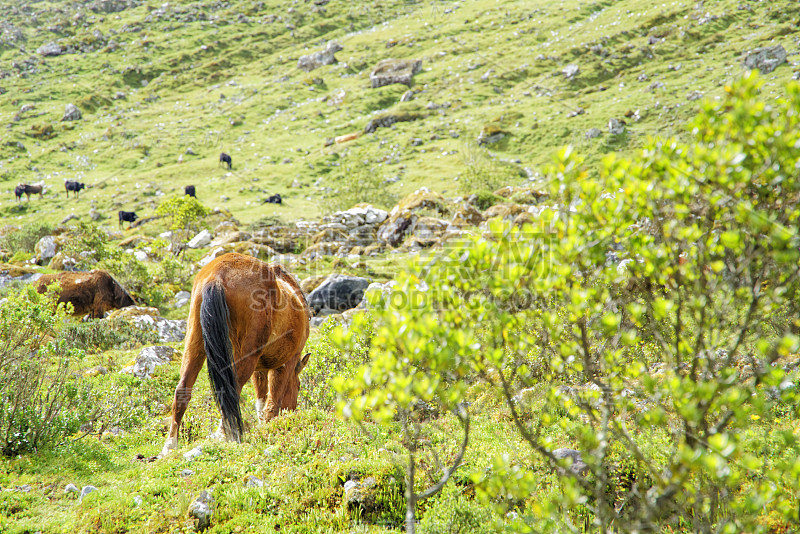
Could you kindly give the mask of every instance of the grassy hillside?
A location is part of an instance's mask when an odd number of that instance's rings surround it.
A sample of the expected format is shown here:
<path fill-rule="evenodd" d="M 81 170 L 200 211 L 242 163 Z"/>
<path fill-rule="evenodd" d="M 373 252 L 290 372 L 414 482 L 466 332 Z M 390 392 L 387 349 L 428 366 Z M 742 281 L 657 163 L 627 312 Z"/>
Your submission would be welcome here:
<path fill-rule="evenodd" d="M 38 239 L 50 235 L 85 267 L 105 266 L 169 319 L 186 319 L 188 305 L 175 306 L 174 292 L 190 289 L 193 270 L 211 247 L 189 250 L 178 260 L 156 235 L 169 227 L 166 218 L 110 235 L 92 226 L 56 227 L 66 216 L 116 229 L 118 209 L 153 217 L 159 204 L 193 183 L 204 206 L 227 209 L 204 218 L 201 227 L 310 219 L 365 201 L 389 210 L 397 199 L 425 185 L 449 198 L 528 182 L 537 185 L 520 204 L 501 206 L 494 214 L 531 222 L 545 168 L 558 148 L 572 144 L 587 160 L 569 159 L 563 191 L 550 190 L 555 208 L 597 192 L 578 225 L 547 242 L 566 282 L 542 299 L 553 313 L 528 310 L 511 329 L 504 322 L 509 310 L 420 319 L 408 312 L 405 325 L 383 317 L 382 344 L 423 329 L 414 341 L 432 352 L 450 342 L 483 356 L 471 341 L 498 334 L 490 355 L 501 360 L 517 346 L 531 379 L 514 404 L 502 396 L 494 369 L 463 387 L 472 417 L 470 443 L 462 466 L 441 494 L 419 505 L 420 532 L 481 532 L 556 531 L 595 532 L 591 503 L 521 436 L 511 406 L 526 406 L 525 420 L 549 448 L 578 447 L 597 425 L 592 401 L 600 396 L 570 352 L 570 324 L 587 301 L 596 307 L 590 348 L 618 347 L 611 298 L 619 297 L 617 255 L 651 261 L 642 280 L 665 314 L 722 308 L 733 316 L 714 316 L 712 340 L 703 339 L 701 312 L 685 327 L 729 398 L 705 375 L 683 391 L 689 342 L 637 339 L 614 376 L 615 402 L 604 415 L 629 427 L 651 464 L 646 470 L 620 439 L 601 446 L 609 480 L 592 479 L 593 488 L 626 513 L 638 504 L 630 496 L 667 480 L 674 455 L 694 464 L 685 478 L 720 490 L 720 522 L 745 509 L 764 532 L 791 532 L 798 492 L 797 340 L 779 337 L 799 324 L 781 305 L 792 300 L 796 275 L 755 280 L 752 293 L 776 297 L 754 328 L 745 327 L 723 372 L 713 366 L 747 306 L 715 301 L 728 288 L 726 247 L 736 247 L 738 235 L 725 235 L 714 263 L 693 242 L 719 233 L 710 217 L 709 231 L 676 232 L 657 247 L 635 236 L 621 246 L 615 234 L 632 236 L 643 220 L 660 222 L 663 212 L 624 213 L 593 234 L 588 216 L 602 220 L 616 208 L 597 177 L 636 178 L 636 201 L 659 208 L 664 198 L 684 205 L 664 218 L 695 216 L 691 187 L 649 197 L 659 167 L 643 157 L 628 169 L 601 160 L 609 153 L 632 154 L 654 136 L 689 138 L 685 125 L 704 99 L 720 99 L 746 71 L 742 55 L 755 48 L 782 44 L 789 60 L 764 76 L 761 100 L 775 101 L 799 72 L 800 6 L 795 0 L 675 2 L 633 0 L 303 1 L 191 1 L 93 0 L 89 2 L 0 0 L 0 226 L 22 226 L 18 233 L 2 232 L 11 274 L 61 268 L 33 266 Z M 211 532 L 400 532 L 403 526 L 403 463 L 418 445 L 418 492 L 441 477 L 439 462 L 456 458 L 461 424 L 452 413 L 420 414 L 421 435 L 410 441 L 396 417 L 387 424 L 343 422 L 335 413 L 334 377 L 353 379 L 368 353 L 366 340 L 344 352 L 330 321 L 312 331 L 310 367 L 303 372 L 299 410 L 258 426 L 251 385 L 244 388 L 242 406 L 247 432 L 242 445 L 208 440 L 219 419 L 205 372 L 201 373 L 173 456 L 158 461 L 179 369 L 178 356 L 144 381 L 122 372 L 152 340 L 124 322 L 54 320 L 49 311 L 13 315 L 3 300 L 0 317 L 1 340 L 21 336 L 19 354 L 74 357 L 68 377 L 85 389 L 70 390 L 74 417 L 95 421 L 44 450 L 0 453 L 0 532 L 189 532 L 198 530 L 190 505 L 206 489 L 214 496 Z M 404 262 L 411 248 L 352 246 L 344 253 L 299 254 L 305 246 L 340 245 L 336 230 L 298 237 L 298 245 L 279 253 L 301 279 L 339 271 L 385 281 L 414 270 Z M 726 441 L 676 451 L 681 403 L 701 399 L 712 418 L 743 406 Z M 495 283 L 501 297 L 507 282 L 529 283 L 524 247 L 493 254 L 479 242 L 473 282 Z M 761 203 L 796 224 L 794 175 L 766 164 L 751 176 L 771 203 Z M 371 88 L 369 72 L 382 59 L 422 60 L 412 84 Z M 697 532 L 707 501 L 679 493 L 680 513 L 658 524 L 667 532 Z M 678 169 L 743 168 L 739 154 L 714 155 L 710 149 Z M 337 62 L 306 73 L 297 66 L 299 57 L 323 50 L 331 40 L 341 44 Z M 695 193 L 721 209 L 756 198 L 745 185 L 723 200 L 697 185 Z M 419 201 L 415 221 L 470 216 L 453 203 L 438 211 Z M 703 296 L 666 308 L 677 274 L 696 267 L 683 291 Z M 757 336 L 780 347 L 772 375 L 759 367 Z M 20 182 L 45 184 L 45 197 L 16 202 L 12 190 Z M 790 250 L 775 261 L 784 261 L 798 248 L 775 225 L 761 233 Z M 782 132 L 762 136 L 789 162 L 800 144 L 774 143 Z M 18 326 L 28 315 L 51 325 L 26 338 Z M 410 119 L 365 134 L 369 121 L 389 115 Z M 568 327 L 536 346 L 530 343 L 545 330 L 543 320 Z M 79 198 L 65 198 L 63 180 L 86 182 Z M 575 266 L 584 274 L 601 264 L 604 277 L 582 283 Z M 82 119 L 61 121 L 68 103 L 78 106 Z M 345 489 L 375 479 L 362 498 Z M 4 286 L 0 293 L 14 304 L 19 288 Z M 218 164 L 222 151 L 233 156 L 231 171 Z M 664 170 L 665 189 L 684 183 Z M 768 216 L 735 227 L 754 241 L 748 230 Z M 609 133 L 612 118 L 625 123 L 623 133 Z M 66 486 L 97 488 L 83 498 Z M 283 195 L 283 205 L 263 203 L 274 192 Z M 754 264 L 766 253 L 747 249 Z M 423 328 L 441 329 L 431 340 Z M 522 245 L 535 248 L 539 234 Z M 199 445 L 198 457 L 183 455 Z"/>
<path fill-rule="evenodd" d="M 60 220 L 70 212 L 85 217 L 92 207 L 110 218 L 121 208 L 149 216 L 160 199 L 193 183 L 207 206 L 224 206 L 246 223 L 271 214 L 286 219 L 315 218 L 351 198 L 352 181 L 372 176 L 374 202 L 408 192 L 423 184 L 449 195 L 465 192 L 463 176 L 476 167 L 491 169 L 509 183 L 535 177 L 557 147 L 572 143 L 591 156 L 638 147 L 648 135 L 680 135 L 682 122 L 695 111 L 697 95 L 713 97 L 744 71 L 740 56 L 749 49 L 781 43 L 789 53 L 789 62 L 768 76 L 774 84 L 796 73 L 799 6 L 789 0 L 766 3 L 737 1 L 651 3 L 643 0 L 540 2 L 536 1 L 402 2 L 168 2 L 99 0 L 92 2 L 3 2 L 4 22 L 0 53 L 1 188 L 0 215 L 9 221 Z M 409 87 L 397 84 L 371 90 L 368 73 L 379 60 L 388 58 L 422 59 L 422 68 Z M 419 114 L 419 119 L 326 147 L 326 139 L 363 130 L 370 119 L 384 112 Z M 321 50 L 330 39 L 342 45 L 336 63 L 307 73 L 296 67 L 299 56 Z M 18 182 L 43 182 L 47 187 L 46 199 L 18 208 L 11 193 Z M 65 200 L 63 180 L 82 180 L 89 186 L 79 201 Z M 498 130 L 508 134 L 501 141 L 481 148 L 475 144 L 480 134 Z M 77 121 L 60 121 L 67 103 L 76 104 L 84 117 Z M 610 135 L 606 124 L 613 117 L 627 122 L 625 134 Z M 263 206 L 261 201 L 277 191 L 287 200 L 283 207 Z M 36 50 L 52 42 L 69 53 L 45 57 Z M 234 167 L 230 173 L 217 165 L 220 151 L 232 154 Z M 575 64 L 579 72 L 568 79 L 563 70 Z M 591 127 L 603 130 L 598 138 L 585 138 Z M 414 98 L 401 104 L 400 97 L 410 88 Z"/>

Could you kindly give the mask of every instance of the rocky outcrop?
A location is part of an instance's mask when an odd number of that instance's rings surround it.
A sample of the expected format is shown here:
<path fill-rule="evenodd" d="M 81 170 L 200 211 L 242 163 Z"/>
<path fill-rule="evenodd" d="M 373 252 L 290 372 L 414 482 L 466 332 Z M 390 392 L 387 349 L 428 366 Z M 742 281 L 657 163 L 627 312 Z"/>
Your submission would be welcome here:
<path fill-rule="evenodd" d="M 414 121 L 422 118 L 422 115 L 418 113 L 388 113 L 380 115 L 370 120 L 365 127 L 364 134 L 374 133 L 377 129 L 390 127 L 394 124 L 400 122 L 405 122 Z"/>
<path fill-rule="evenodd" d="M 387 219 L 378 230 L 377 237 L 379 241 L 393 247 L 401 243 L 411 232 L 420 217 L 418 213 L 423 210 L 427 212 L 433 211 L 443 215 L 448 213 L 447 203 L 444 198 L 439 194 L 431 191 L 426 188 L 421 188 L 403 199 L 399 204 L 392 209 Z"/>
<path fill-rule="evenodd" d="M 743 61 L 744 66 L 750 69 L 758 69 L 763 75 L 771 72 L 781 64 L 786 62 L 787 54 L 782 45 L 775 45 L 777 46 L 759 48 L 749 52 L 744 56 Z"/>
<path fill-rule="evenodd" d="M 298 61 L 297 65 L 299 69 L 309 72 L 323 66 L 332 64 L 336 62 L 335 53 L 343 50 L 343 47 L 336 42 L 330 41 L 324 50 L 312 54 L 301 56 Z"/>
<path fill-rule="evenodd" d="M 65 110 L 64 114 L 61 119 L 61 121 L 71 121 L 80 120 L 82 117 L 81 111 L 74 104 L 70 103 L 65 106 Z"/>
<path fill-rule="evenodd" d="M 399 83 L 411 86 L 413 76 L 422 69 L 422 60 L 388 59 L 384 59 L 378 63 L 370 74 L 370 79 L 372 88 L 377 88 L 392 84 Z"/>
<path fill-rule="evenodd" d="M 67 50 L 57 43 L 51 42 L 41 46 L 37 49 L 37 53 L 42 56 L 48 57 L 53 56 L 58 56 L 67 53 Z"/>
<path fill-rule="evenodd" d="M 142 379 L 146 379 L 151 378 L 157 367 L 167 364 L 180 353 L 170 346 L 151 346 L 143 348 L 137 356 L 133 364 L 124 368 L 120 372 L 126 374 L 131 374 L 136 377 Z"/>
<path fill-rule="evenodd" d="M 330 276 L 308 295 L 309 306 L 314 310 L 315 314 L 319 316 L 337 312 L 341 312 L 358 306 L 362 299 L 365 291 L 370 282 L 366 278 L 337 274 Z"/>

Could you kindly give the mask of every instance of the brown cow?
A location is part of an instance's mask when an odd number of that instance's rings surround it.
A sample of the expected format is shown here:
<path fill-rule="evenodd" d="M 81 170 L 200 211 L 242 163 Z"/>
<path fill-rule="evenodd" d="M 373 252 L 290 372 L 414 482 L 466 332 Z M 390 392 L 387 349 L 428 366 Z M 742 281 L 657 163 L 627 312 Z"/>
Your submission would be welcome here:
<path fill-rule="evenodd" d="M 100 269 L 87 272 L 64 272 L 53 274 L 45 274 L 36 281 L 36 289 L 38 293 L 44 293 L 47 286 L 55 281 L 60 282 L 61 290 L 58 302 L 68 302 L 72 303 L 75 315 L 89 314 L 91 318 L 102 318 L 106 311 L 136 305 L 130 294 L 106 271 Z"/>

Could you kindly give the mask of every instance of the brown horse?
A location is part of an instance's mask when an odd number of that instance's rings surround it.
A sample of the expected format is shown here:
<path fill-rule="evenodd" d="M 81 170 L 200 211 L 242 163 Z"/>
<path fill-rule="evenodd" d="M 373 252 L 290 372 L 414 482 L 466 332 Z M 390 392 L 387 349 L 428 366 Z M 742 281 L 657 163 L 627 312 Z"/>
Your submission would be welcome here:
<path fill-rule="evenodd" d="M 283 409 L 295 410 L 299 388 L 299 374 L 308 362 L 309 356 L 301 357 L 309 332 L 309 309 L 302 291 L 293 276 L 280 265 L 267 263 L 235 252 L 218 257 L 200 270 L 194 279 L 179 383 L 176 387 L 169 432 L 160 456 L 165 456 L 177 446 L 178 430 L 191 398 L 192 389 L 205 360 L 207 359 L 209 375 L 216 402 L 222 414 L 221 430 L 229 440 L 240 441 L 243 430 L 239 401 L 242 388 L 252 376 L 257 398 L 256 410 L 260 420 L 269 421 Z"/>

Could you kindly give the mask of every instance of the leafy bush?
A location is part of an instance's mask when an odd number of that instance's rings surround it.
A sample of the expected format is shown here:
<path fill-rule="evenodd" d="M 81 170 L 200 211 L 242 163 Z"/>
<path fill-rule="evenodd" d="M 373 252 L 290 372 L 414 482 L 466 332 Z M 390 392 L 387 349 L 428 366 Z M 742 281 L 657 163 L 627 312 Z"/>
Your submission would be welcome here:
<path fill-rule="evenodd" d="M 9 296 L 0 308 L 0 397 L 0 453 L 9 456 L 34 451 L 57 444 L 67 436 L 75 432 L 87 418 L 84 411 L 87 392 L 79 380 L 73 377 L 74 365 L 83 358 L 83 352 L 69 347 L 63 342 L 53 341 L 68 312 L 62 304 L 57 305 L 54 292 L 39 295 L 32 287 L 26 287 L 18 294 Z"/>
<path fill-rule="evenodd" d="M 138 327 L 125 320 L 115 319 L 111 320 L 78 322 L 69 322 L 64 326 L 60 335 L 69 349 L 77 349 L 90 353 L 97 353 L 112 349 L 131 349 L 142 345 L 158 343 L 158 337 L 155 333 Z"/>
<path fill-rule="evenodd" d="M 360 203 L 367 203 L 379 208 L 390 209 L 398 200 L 398 195 L 391 191 L 382 174 L 370 168 L 371 162 L 366 156 L 365 152 L 356 150 L 351 152 L 338 169 L 337 173 L 333 177 L 336 190 L 329 203 L 333 210 L 346 210 Z"/>
<path fill-rule="evenodd" d="M 548 174 L 552 204 L 538 215 L 537 226 L 514 227 L 498 222 L 483 236 L 476 236 L 429 259 L 415 261 L 399 278 L 391 299 L 373 298 L 374 331 L 368 363 L 350 384 L 341 384 L 343 413 L 359 419 L 369 415 L 380 420 L 420 402 L 456 407 L 470 383 L 482 380 L 502 393 L 520 437 L 555 476 L 557 490 L 540 493 L 542 480 L 507 457 L 496 458 L 492 471 L 476 476 L 479 493 L 490 499 L 512 499 L 521 505 L 514 531 L 556 532 L 586 530 L 603 532 L 686 531 L 755 532 L 794 525 L 800 484 L 800 443 L 791 429 L 798 424 L 797 366 L 800 274 L 800 206 L 800 84 L 787 85 L 785 98 L 761 100 L 759 78 L 751 76 L 727 88 L 724 100 L 707 102 L 691 125 L 694 141 L 654 140 L 631 159 L 606 158 L 599 169 L 589 170 L 570 149 L 561 150 Z M 562 408 L 531 413 L 518 399 L 531 387 L 547 384 L 547 402 Z M 780 434 L 785 455 L 768 456 L 747 437 L 755 432 Z M 586 470 L 572 469 L 552 452 L 565 444 L 580 451 Z M 777 413 L 791 423 L 762 426 Z"/>
<path fill-rule="evenodd" d="M 31 223 L 25 225 L 18 229 L 14 229 L 10 231 L 0 239 L 0 249 L 6 250 L 15 254 L 25 252 L 32 254 L 36 245 L 41 238 L 52 234 L 53 228 L 49 223 Z"/>
<path fill-rule="evenodd" d="M 320 337 L 316 343 L 307 345 L 307 350 L 312 354 L 308 364 L 300 376 L 301 382 L 299 403 L 301 407 L 313 407 L 323 410 L 330 410 L 335 406 L 336 394 L 333 388 L 333 379 L 346 380 L 353 376 L 358 367 L 366 362 L 372 332 L 367 328 L 354 339 L 348 352 L 344 352 L 337 347 L 332 338 L 332 333 L 337 327 L 337 323 L 328 320 L 320 328 Z"/>
<path fill-rule="evenodd" d="M 170 217 L 170 228 L 172 231 L 172 250 L 176 254 L 183 250 L 183 246 L 198 230 L 201 220 L 209 214 L 210 210 L 203 205 L 197 198 L 187 195 L 170 198 L 162 202 L 156 209 L 157 215 Z"/>

